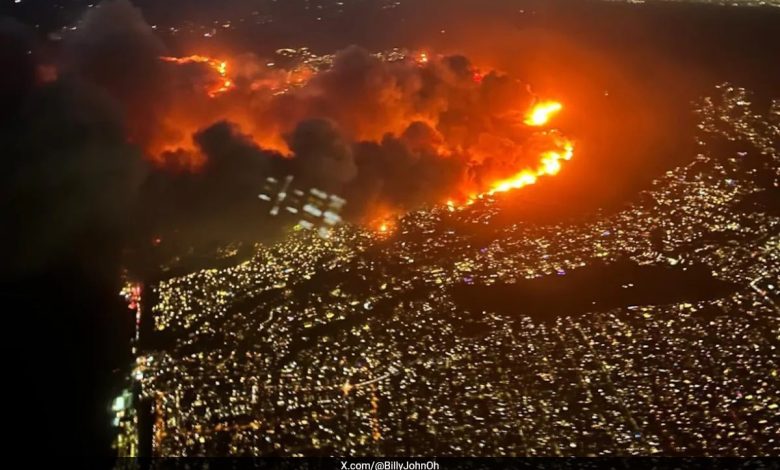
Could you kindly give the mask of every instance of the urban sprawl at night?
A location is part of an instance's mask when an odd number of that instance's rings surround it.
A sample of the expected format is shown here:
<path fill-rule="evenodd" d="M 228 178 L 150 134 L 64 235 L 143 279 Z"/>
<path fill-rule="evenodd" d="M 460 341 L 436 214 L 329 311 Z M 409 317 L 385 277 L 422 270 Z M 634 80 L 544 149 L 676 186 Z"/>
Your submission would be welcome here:
<path fill-rule="evenodd" d="M 136 342 L 137 356 L 130 380 L 139 393 L 115 401 L 119 455 L 134 455 L 141 435 L 150 437 L 153 456 L 233 455 L 459 455 L 483 456 L 761 455 L 778 453 L 778 356 L 780 257 L 776 203 L 780 132 L 780 101 L 758 110 L 747 90 L 725 84 L 696 104 L 698 153 L 685 165 L 669 171 L 623 209 L 609 215 L 596 214 L 577 224 L 517 223 L 492 227 L 500 207 L 492 195 L 463 206 L 439 205 L 408 213 L 386 230 L 368 230 L 344 224 L 323 237 L 312 231 L 294 230 L 278 245 L 258 247 L 253 259 L 227 269 L 208 269 L 143 287 L 138 315 L 154 325 Z"/>

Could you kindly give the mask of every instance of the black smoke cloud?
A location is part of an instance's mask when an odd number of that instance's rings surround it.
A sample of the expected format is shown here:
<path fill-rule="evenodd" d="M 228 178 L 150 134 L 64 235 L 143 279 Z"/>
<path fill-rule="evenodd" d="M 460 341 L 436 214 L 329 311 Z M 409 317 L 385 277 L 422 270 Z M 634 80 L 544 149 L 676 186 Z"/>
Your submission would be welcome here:
<path fill-rule="evenodd" d="M 98 7 L 88 9 L 76 29 L 65 37 L 61 66 L 66 73 L 74 74 L 93 85 L 95 89 L 106 93 L 121 106 L 125 131 L 134 142 L 142 146 L 154 140 L 163 127 L 160 117 L 165 115 L 173 96 L 174 78 L 159 59 L 166 49 L 151 27 L 147 24 L 139 10 L 126 0 L 103 1 Z"/>
<path fill-rule="evenodd" d="M 427 203 L 436 202 L 441 203 L 451 190 L 467 178 L 467 169 L 461 160 L 454 158 L 442 158 L 436 151 L 441 142 L 441 138 L 436 131 L 423 122 L 413 122 L 400 137 L 387 134 L 380 142 L 360 142 L 354 145 L 355 160 L 359 170 L 359 177 L 350 182 L 345 189 L 345 194 L 352 203 L 348 208 L 348 216 L 354 219 L 359 219 L 372 212 L 373 208 L 409 210 Z"/>
<path fill-rule="evenodd" d="M 198 151 L 206 160 L 199 172 L 184 172 L 152 171 L 143 188 L 141 209 L 147 223 L 148 232 L 160 236 L 194 242 L 206 242 L 224 240 L 247 240 L 258 239 L 277 233 L 273 221 L 263 216 L 268 212 L 259 203 L 257 197 L 267 175 L 289 173 L 289 162 L 278 153 L 260 148 L 233 123 L 220 121 L 192 136 Z M 172 154 L 169 158 L 180 158 Z"/>
<path fill-rule="evenodd" d="M 266 120 L 284 129 L 293 127 L 306 118 L 327 118 L 338 124 L 345 137 L 352 141 L 370 140 L 379 142 L 387 132 L 399 135 L 414 121 L 427 121 L 447 137 L 460 137 L 459 144 L 468 145 L 484 132 L 499 132 L 520 138 L 507 120 L 515 109 L 527 109 L 533 98 L 526 88 L 510 77 L 490 71 L 477 83 L 474 79 L 476 69 L 467 58 L 460 56 L 432 57 L 423 65 L 413 60 L 386 62 L 359 47 L 352 46 L 336 53 L 332 68 L 315 76 L 303 87 L 277 98 L 256 111 Z"/>
<path fill-rule="evenodd" d="M 330 191 L 341 191 L 345 185 L 357 176 L 357 168 L 351 146 L 343 137 L 334 124 L 330 121 L 322 119 L 309 119 L 301 122 L 287 138 L 288 144 L 295 157 L 293 163 L 293 172 L 301 181 L 305 185 L 315 185 Z"/>
<path fill-rule="evenodd" d="M 56 75 L 46 47 L 38 38 L 35 30 L 6 19 L 0 19 L 0 130 L 1 168 L 0 175 L 0 296 L 8 313 L 4 327 L 3 354 L 14 357 L 5 372 L 21 386 L 4 388 L 0 395 L 3 402 L 9 404 L 7 419 L 17 424 L 8 444 L 21 453 L 42 452 L 63 455 L 109 455 L 110 422 L 102 404 L 110 403 L 110 371 L 125 365 L 130 318 L 118 298 L 121 248 L 131 239 L 134 228 L 135 210 L 147 169 L 141 150 L 127 141 L 121 105 L 89 79 L 60 67 Z M 61 433 L 63 423 L 79 423 L 79 432 Z M 51 384 L 67 384 L 57 389 L 57 400 L 51 400 Z M 35 435 L 34 444 L 26 438 Z"/>
<path fill-rule="evenodd" d="M 331 122 L 333 127 L 349 144 L 356 171 L 351 171 L 350 154 L 343 152 L 342 158 L 320 161 L 329 164 L 316 171 L 321 177 L 316 184 L 329 186 L 349 197 L 349 216 L 358 221 L 371 215 L 373 205 L 397 211 L 408 210 L 425 203 L 440 202 L 449 197 L 461 198 L 486 187 L 492 181 L 512 175 L 520 169 L 535 165 L 539 150 L 534 142 L 545 139 L 549 150 L 550 136 L 540 136 L 522 124 L 523 112 L 532 104 L 534 97 L 527 87 L 507 75 L 492 71 L 483 74 L 464 56 L 431 57 L 426 64 L 413 61 L 386 62 L 354 45 L 337 53 L 332 68 L 315 76 L 303 87 L 274 100 L 257 113 L 281 129 L 299 126 L 306 119 L 313 117 Z"/>
<path fill-rule="evenodd" d="M 346 196 L 348 200 L 347 215 L 354 222 L 370 219 L 377 208 L 397 212 L 415 208 L 421 204 L 443 201 L 449 197 L 461 198 L 482 188 L 498 177 L 507 177 L 521 168 L 535 164 L 538 157 L 530 143 L 533 133 L 520 124 L 523 114 L 534 98 L 527 88 L 508 76 L 495 72 L 482 73 L 464 56 L 436 57 L 423 64 L 413 60 L 386 62 L 358 47 L 352 46 L 337 53 L 331 68 L 314 76 L 303 86 L 266 99 L 247 99 L 240 91 L 215 100 L 223 105 L 241 99 L 236 106 L 255 117 L 248 126 L 245 119 L 235 126 L 248 133 L 241 138 L 246 142 L 251 136 L 261 141 L 270 134 L 282 134 L 291 158 L 288 165 L 280 165 L 283 170 L 296 176 L 296 182 L 303 187 L 314 186 Z M 212 152 L 208 158 L 221 158 Z M 268 168 L 280 169 L 279 164 Z M 262 88 L 255 94 L 262 96 Z"/>
<path fill-rule="evenodd" d="M 24 80 L 3 84 L 3 124 L 0 128 L 0 146 L 3 150 L 4 169 L 1 182 L 0 213 L 3 219 L 2 244 L 6 253 L 2 275 L 32 270 L 65 257 L 76 256 L 90 244 L 96 251 L 124 232 L 147 167 L 139 150 L 127 143 L 118 107 L 110 97 L 93 89 L 89 83 L 74 75 L 63 77 L 53 83 L 37 83 L 36 76 L 38 47 L 31 32 L 18 25 L 8 26 L 7 21 L 0 32 L 3 41 L 2 70 L 15 70 Z"/>
<path fill-rule="evenodd" d="M 346 216 L 355 222 L 370 219 L 378 207 L 396 212 L 458 196 L 500 174 L 531 163 L 533 156 L 522 143 L 529 139 L 528 130 L 518 126 L 517 109 L 525 109 L 534 97 L 512 78 L 492 71 L 473 79 L 477 69 L 463 56 L 434 57 L 424 65 L 413 60 L 386 62 L 355 46 L 338 52 L 331 68 L 281 96 L 273 92 L 280 75 L 256 64 L 260 61 L 234 64 L 241 74 L 238 89 L 212 100 L 202 90 L 214 72 L 202 64 L 179 66 L 161 61 L 160 56 L 173 55 L 128 0 L 108 0 L 86 12 L 77 29 L 65 35 L 60 52 L 53 60 L 26 52 L 37 49 L 34 34 L 19 25 L 2 27 L 9 46 L 2 49 L 0 60 L 20 73 L 3 77 L 3 126 L 1 143 L 8 151 L 2 191 L 6 246 L 18 247 L 9 266 L 35 266 L 65 255 L 72 243 L 89 238 L 147 243 L 158 236 L 175 236 L 184 239 L 259 239 L 277 231 L 257 197 L 267 176 L 294 175 L 301 188 L 316 187 L 347 197 Z M 270 136 L 289 150 L 281 153 L 262 143 Z M 56 67 L 56 76 L 43 80 L 39 71 L 44 67 Z M 171 147 L 160 144 L 170 141 L 185 145 Z"/>

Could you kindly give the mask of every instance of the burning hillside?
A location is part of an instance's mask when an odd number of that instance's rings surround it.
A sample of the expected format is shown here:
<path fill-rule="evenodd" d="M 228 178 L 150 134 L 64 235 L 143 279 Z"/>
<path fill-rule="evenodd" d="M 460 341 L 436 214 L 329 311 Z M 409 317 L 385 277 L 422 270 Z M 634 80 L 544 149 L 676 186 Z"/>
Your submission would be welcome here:
<path fill-rule="evenodd" d="M 192 136 L 220 121 L 230 122 L 241 139 L 275 162 L 275 166 L 304 177 L 310 183 L 363 202 L 364 208 L 352 212 L 360 218 L 373 216 L 377 207 L 390 208 L 395 212 L 409 209 L 420 203 L 440 202 L 446 199 L 466 202 L 482 195 L 503 192 L 535 183 L 539 176 L 554 175 L 573 154 L 573 142 L 549 126 L 555 115 L 563 109 L 562 103 L 540 100 L 529 91 L 529 87 L 498 71 L 479 69 L 463 56 L 437 56 L 424 51 L 391 61 L 354 47 L 336 53 L 330 67 L 318 72 L 301 63 L 286 69 L 270 67 L 254 56 L 242 56 L 230 61 L 199 55 L 179 57 L 162 56 L 161 61 L 181 66 L 168 70 L 180 85 L 177 95 L 162 118 L 164 125 L 177 130 L 169 133 L 164 128 L 147 150 L 159 167 L 198 172 L 210 157 L 207 151 L 192 141 Z"/>
<path fill-rule="evenodd" d="M 46 132 L 88 137 L 72 152 L 98 156 L 78 168 L 86 175 L 106 173 L 105 187 L 122 191 L 121 206 L 97 214 L 113 222 L 117 213 L 131 221 L 144 239 L 172 233 L 202 239 L 258 239 L 275 231 L 272 223 L 259 217 L 258 195 L 266 178 L 293 176 L 297 185 L 317 188 L 347 199 L 342 216 L 353 222 L 374 223 L 426 204 L 464 205 L 480 197 L 517 189 L 559 172 L 574 150 L 573 142 L 555 127 L 565 105 L 534 94 L 528 84 L 484 64 L 477 65 L 464 56 L 400 50 L 373 53 L 354 46 L 320 57 L 308 51 L 304 58 L 284 54 L 268 57 L 223 49 L 172 51 L 129 2 L 118 0 L 90 9 L 75 29 L 65 35 L 56 55 L 37 58 L 31 68 L 57 70 L 31 90 L 27 100 L 47 98 L 56 101 L 46 108 L 68 124 L 52 119 L 36 121 Z M 111 146 L 109 150 L 94 151 L 97 141 Z M 62 153 L 67 148 L 60 144 L 51 151 Z M 85 129 L 72 131 L 75 122 Z"/>

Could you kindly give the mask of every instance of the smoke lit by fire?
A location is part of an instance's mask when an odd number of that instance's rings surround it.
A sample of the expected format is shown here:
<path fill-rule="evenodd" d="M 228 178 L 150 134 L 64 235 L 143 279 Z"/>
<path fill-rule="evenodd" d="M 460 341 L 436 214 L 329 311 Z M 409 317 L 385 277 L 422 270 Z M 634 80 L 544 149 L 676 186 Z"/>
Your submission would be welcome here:
<path fill-rule="evenodd" d="M 421 203 L 450 199 L 454 207 L 473 202 L 477 198 L 518 189 L 537 182 L 540 177 L 556 175 L 573 155 L 573 142 L 549 125 L 564 106 L 556 101 L 539 100 L 526 86 L 497 71 L 477 68 L 462 56 L 443 56 L 422 52 L 409 54 L 405 60 L 387 61 L 355 47 L 335 54 L 332 66 L 317 70 L 302 62 L 285 68 L 269 67 L 268 62 L 252 56 L 234 56 L 229 60 L 198 54 L 180 57 L 162 56 L 161 61 L 181 66 L 196 64 L 196 68 L 172 68 L 178 83 L 190 81 L 195 94 L 174 97 L 161 122 L 166 128 L 148 142 L 147 151 L 159 166 L 196 173 L 212 156 L 192 137 L 216 123 L 228 122 L 245 144 L 291 162 L 289 171 L 308 174 L 302 179 L 344 195 L 350 200 L 360 200 L 364 207 L 354 210 L 358 219 L 378 221 L 378 231 L 390 231 L 392 217 Z M 302 133 L 298 130 L 312 120 L 323 122 Z"/>
<path fill-rule="evenodd" d="M 347 200 L 342 212 L 343 219 L 369 225 L 391 236 L 398 226 L 397 216 L 421 206 L 447 202 L 444 210 L 455 211 L 479 198 L 512 191 L 561 172 L 575 147 L 557 126 L 556 118 L 564 110 L 562 103 L 543 101 L 523 82 L 484 63 L 475 63 L 465 56 L 396 49 L 374 53 L 355 46 L 323 56 L 304 49 L 281 49 L 269 57 L 229 49 L 213 40 L 207 52 L 198 49 L 174 51 L 128 0 L 115 0 L 90 9 L 77 27 L 64 32 L 60 48 L 30 55 L 32 46 L 22 42 L 18 49 L 20 77 L 32 77 L 35 83 L 12 93 L 24 112 L 9 108 L 7 114 L 28 123 L 36 131 L 18 137 L 25 141 L 9 150 L 27 163 L 27 154 L 38 152 L 47 175 L 76 172 L 72 191 L 96 211 L 72 214 L 73 200 L 60 200 L 56 211 L 84 221 L 103 220 L 113 229 L 130 223 L 145 245 L 151 236 L 175 240 L 255 239 L 276 234 L 280 226 L 260 216 L 258 197 L 267 178 L 293 178 L 296 189 L 316 188 Z M 81 231 L 62 227 L 63 236 L 43 237 L 36 245 L 83 236 Z M 48 192 L 60 187 L 43 177 L 40 183 Z M 49 162 L 68 166 L 64 171 L 49 170 Z M 142 218 L 125 215 L 140 209 Z M 41 209 L 41 221 L 53 218 Z M 26 234 L 46 233 L 32 227 Z M 37 208 L 38 198 L 27 203 Z M 40 134 L 54 137 L 40 141 Z"/>
<path fill-rule="evenodd" d="M 538 163 L 536 167 L 523 169 L 508 178 L 497 180 L 490 185 L 490 189 L 468 199 L 467 204 L 472 203 L 475 199 L 524 187 L 536 183 L 540 176 L 552 176 L 558 174 L 562 167 L 562 162 L 570 160 L 574 153 L 574 146 L 571 140 L 559 134 L 555 134 L 553 140 L 553 148 L 541 152 Z M 554 101 L 546 101 L 534 105 L 527 114 L 525 123 L 531 126 L 542 126 L 549 123 L 551 116 L 563 108 L 562 104 Z M 452 201 L 448 200 L 448 206 L 452 207 Z"/>

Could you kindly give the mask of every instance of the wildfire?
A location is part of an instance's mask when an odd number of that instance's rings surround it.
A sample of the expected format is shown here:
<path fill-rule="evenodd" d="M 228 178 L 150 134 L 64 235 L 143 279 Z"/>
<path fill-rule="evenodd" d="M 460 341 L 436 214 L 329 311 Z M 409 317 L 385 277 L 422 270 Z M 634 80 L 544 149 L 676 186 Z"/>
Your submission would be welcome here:
<path fill-rule="evenodd" d="M 536 168 L 523 169 L 509 178 L 496 181 L 491 185 L 489 190 L 477 195 L 472 195 L 467 201 L 465 205 L 473 204 L 476 199 L 524 187 L 536 183 L 539 177 L 556 175 L 562 169 L 562 162 L 570 160 L 574 153 L 574 145 L 570 140 L 560 136 L 557 143 L 558 149 L 544 151 L 541 155 L 540 160 Z M 541 126 L 547 124 L 553 115 L 562 109 L 562 104 L 554 101 L 543 101 L 535 105 L 528 113 L 525 123 L 531 126 Z M 449 209 L 453 210 L 453 203 L 448 200 L 447 205 Z"/>
<path fill-rule="evenodd" d="M 548 123 L 552 116 L 560 111 L 563 107 L 561 103 L 553 101 L 545 101 L 536 104 L 526 116 L 525 123 L 530 126 L 542 126 Z"/>
<path fill-rule="evenodd" d="M 202 88 L 184 90 L 216 98 L 236 88 L 254 98 L 250 106 L 236 100 L 220 99 L 206 106 L 205 98 L 180 100 L 162 120 L 166 130 L 146 143 L 146 149 L 160 164 L 178 170 L 197 171 L 207 159 L 191 136 L 212 122 L 227 120 L 259 147 L 279 152 L 282 156 L 294 156 L 286 137 L 298 122 L 332 108 L 332 113 L 325 112 L 323 117 L 333 120 L 354 142 L 371 141 L 380 144 L 387 133 L 396 136 L 413 152 L 428 158 L 452 159 L 457 168 L 476 168 L 446 193 L 454 198 L 446 202 L 446 210 L 454 211 L 481 198 L 535 184 L 540 177 L 558 174 L 566 161 L 573 157 L 574 144 L 550 125 L 564 107 L 561 102 L 549 99 L 536 99 L 530 108 L 515 106 L 534 95 L 529 88 L 522 98 L 485 102 L 484 111 L 500 118 L 501 126 L 459 130 L 441 124 L 442 109 L 439 105 L 407 106 L 420 100 L 412 85 L 392 94 L 391 104 L 385 105 L 384 89 L 371 90 L 366 99 L 342 104 L 337 75 L 314 81 L 318 74 L 330 73 L 305 64 L 289 69 L 263 66 L 236 56 L 231 61 L 200 54 L 179 57 L 163 56 L 160 60 L 174 65 L 201 64 L 209 82 Z M 459 96 L 463 94 L 481 104 L 484 79 L 497 72 L 472 66 L 466 76 L 450 83 L 437 75 L 447 64 L 439 64 L 443 57 L 425 50 L 409 54 L 409 60 L 383 69 L 381 73 L 393 76 L 403 70 L 400 80 L 408 74 L 432 73 L 431 79 L 440 80 L 442 88 L 453 87 L 457 92 L 441 96 Z M 398 205 L 381 203 L 384 207 L 371 206 L 371 214 L 362 219 L 379 237 L 390 237 L 397 229 Z M 463 122 L 480 122 L 468 109 L 458 109 L 452 113 L 465 115 Z M 380 102 L 381 111 L 362 120 L 357 117 Z M 515 162 L 527 160 L 530 155 L 536 161 L 522 167 Z M 277 96 L 292 93 L 289 100 L 281 101 Z M 419 127 L 433 129 L 429 134 L 419 132 Z M 418 121 L 426 124 L 412 128 Z"/>
<path fill-rule="evenodd" d="M 396 212 L 390 213 L 389 212 L 384 215 L 386 216 L 373 219 L 373 221 L 367 223 L 368 226 L 373 228 L 373 230 L 378 236 L 383 237 L 391 236 L 390 235 L 395 232 L 396 226 L 396 220 L 393 218 L 397 216 Z"/>
<path fill-rule="evenodd" d="M 214 98 L 234 88 L 234 83 L 228 76 L 228 62 L 223 60 L 215 59 L 207 56 L 199 55 L 193 55 L 184 57 L 172 57 L 164 56 L 160 58 L 163 61 L 180 65 L 193 63 L 206 64 L 219 76 L 219 80 L 211 87 L 206 91 L 209 97 Z"/>
<path fill-rule="evenodd" d="M 544 152 L 541 157 L 539 165 L 535 170 L 523 170 L 512 177 L 511 178 L 499 181 L 493 184 L 491 189 L 485 194 L 490 195 L 500 192 L 505 192 L 514 189 L 518 189 L 536 182 L 539 176 L 554 175 L 560 171 L 562 165 L 560 161 L 569 161 L 573 156 L 573 144 L 568 140 L 564 142 L 563 151 L 553 150 Z"/>

